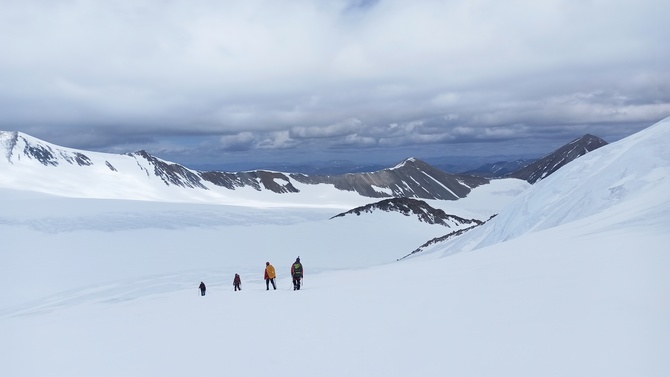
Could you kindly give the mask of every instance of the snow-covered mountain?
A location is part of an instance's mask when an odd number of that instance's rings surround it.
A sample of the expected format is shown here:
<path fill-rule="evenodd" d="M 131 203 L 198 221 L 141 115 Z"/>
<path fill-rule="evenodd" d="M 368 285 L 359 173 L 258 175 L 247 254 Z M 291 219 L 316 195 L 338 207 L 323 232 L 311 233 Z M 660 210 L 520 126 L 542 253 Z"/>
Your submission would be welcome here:
<path fill-rule="evenodd" d="M 578 138 L 537 160 L 508 174 L 500 175 L 503 177 L 511 177 L 525 180 L 532 184 L 550 175 L 568 163 L 586 154 L 607 144 L 605 140 L 589 134 Z"/>
<path fill-rule="evenodd" d="M 453 175 L 434 168 L 426 163 L 415 158 L 410 158 L 392 168 L 370 173 L 360 173 L 331 176 L 310 176 L 294 174 L 290 176 L 305 184 L 330 184 L 339 189 L 348 191 L 353 190 L 362 195 L 376 198 L 387 197 L 412 197 L 426 199 L 455 200 L 467 196 L 471 189 L 489 182 L 489 180 L 484 178 L 464 175 Z"/>
<path fill-rule="evenodd" d="M 571 162 L 522 193 L 494 218 L 481 227 L 475 229 L 460 237 L 449 238 L 449 242 L 437 244 L 429 250 L 437 250 L 447 254 L 473 250 L 507 241 L 532 233 L 566 224 L 572 224 L 584 221 L 615 227 L 642 226 L 651 219 L 670 222 L 670 122 L 668 118 L 632 136 L 593 151 Z M 599 140 L 580 138 L 573 143 L 573 153 L 586 150 L 584 144 L 600 145 Z"/>
<path fill-rule="evenodd" d="M 455 200 L 467 196 L 472 188 L 488 183 L 487 179 L 462 175 L 453 175 L 440 171 L 421 161 L 411 158 L 392 168 L 370 173 L 361 173 L 327 176 L 312 176 L 259 170 L 244 172 L 197 171 L 163 160 L 143 151 L 122 155 L 89 152 L 57 146 L 22 133 L 0 131 L 0 152 L 5 158 L 0 160 L 0 187 L 23 188 L 30 187 L 34 190 L 72 197 L 87 197 L 167 201 L 165 200 L 196 200 L 212 203 L 234 203 L 238 191 L 254 190 L 262 197 L 263 193 L 296 195 L 313 190 L 315 186 L 326 185 L 336 196 L 341 192 L 374 198 L 395 197 L 413 197 L 427 199 Z M 84 177 L 87 182 L 86 187 L 72 185 L 78 175 Z M 287 198 L 276 198 L 281 201 Z"/>

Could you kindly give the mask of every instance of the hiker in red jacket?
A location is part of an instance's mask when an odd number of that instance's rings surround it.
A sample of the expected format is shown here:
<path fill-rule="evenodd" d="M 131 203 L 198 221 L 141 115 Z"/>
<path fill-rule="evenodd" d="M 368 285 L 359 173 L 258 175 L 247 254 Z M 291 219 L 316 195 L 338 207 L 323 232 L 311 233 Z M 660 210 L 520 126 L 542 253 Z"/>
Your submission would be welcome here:
<path fill-rule="evenodd" d="M 235 292 L 236 291 L 240 290 L 241 292 L 241 279 L 239 275 L 239 274 L 236 273 L 234 279 L 233 283 L 234 287 Z"/>

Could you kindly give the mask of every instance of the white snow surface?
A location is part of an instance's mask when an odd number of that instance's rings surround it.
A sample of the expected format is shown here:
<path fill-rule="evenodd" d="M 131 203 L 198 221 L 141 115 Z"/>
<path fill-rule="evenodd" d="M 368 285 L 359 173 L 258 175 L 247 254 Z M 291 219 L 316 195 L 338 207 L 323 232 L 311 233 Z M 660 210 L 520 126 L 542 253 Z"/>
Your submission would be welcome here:
<path fill-rule="evenodd" d="M 639 133 L 587 154 L 531 187 L 519 180 L 502 180 L 477 188 L 465 200 L 430 203 L 462 217 L 498 215 L 486 225 L 399 262 L 394 261 L 431 238 L 451 232 L 449 228 L 426 224 L 399 214 L 378 212 L 329 220 L 331 216 L 359 204 L 347 196 L 318 207 L 318 201 L 264 205 L 258 196 L 237 206 L 186 202 L 140 201 L 61 197 L 33 191 L 50 191 L 47 181 L 37 190 L 12 183 L 0 186 L 0 237 L 3 245 L 0 277 L 0 376 L 293 376 L 297 374 L 335 376 L 670 376 L 670 302 L 667 291 L 670 286 L 670 153 L 670 120 L 665 120 Z M 298 254 L 307 273 L 301 291 L 292 291 L 288 268 Z M 266 260 L 277 268 L 279 289 L 266 291 L 262 276 Z M 242 275 L 242 292 L 232 292 L 233 273 Z M 196 288 L 201 280 L 208 285 L 207 295 L 201 298 Z"/>

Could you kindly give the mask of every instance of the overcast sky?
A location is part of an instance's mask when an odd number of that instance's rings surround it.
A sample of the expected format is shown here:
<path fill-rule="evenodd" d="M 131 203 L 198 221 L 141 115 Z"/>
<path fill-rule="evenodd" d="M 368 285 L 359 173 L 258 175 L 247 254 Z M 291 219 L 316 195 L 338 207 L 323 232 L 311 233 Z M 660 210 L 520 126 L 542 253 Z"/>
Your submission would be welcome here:
<path fill-rule="evenodd" d="M 398 161 L 406 157 L 542 153 L 550 151 L 587 132 L 613 142 L 670 115 L 670 0 L 555 0 L 529 1 L 461 0 L 429 1 L 411 0 L 0 0 L 0 129 L 23 132 L 63 146 L 88 150 L 124 153 L 144 149 L 157 156 L 189 166 L 243 160 L 321 160 L 336 158 Z"/>

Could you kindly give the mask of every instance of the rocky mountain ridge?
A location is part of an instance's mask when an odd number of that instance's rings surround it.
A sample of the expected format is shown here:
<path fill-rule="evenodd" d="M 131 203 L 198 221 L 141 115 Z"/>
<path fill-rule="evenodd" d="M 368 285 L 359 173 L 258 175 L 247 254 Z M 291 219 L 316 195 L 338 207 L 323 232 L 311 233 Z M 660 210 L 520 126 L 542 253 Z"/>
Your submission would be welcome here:
<path fill-rule="evenodd" d="M 300 192 L 299 185 L 307 186 L 326 185 L 337 190 L 353 192 L 365 197 L 377 198 L 392 197 L 412 197 L 424 199 L 456 200 L 467 196 L 471 189 L 489 182 L 484 178 L 449 174 L 434 168 L 419 160 L 411 158 L 394 167 L 370 173 L 356 173 L 327 176 L 312 176 L 260 170 L 244 172 L 197 171 L 153 156 L 145 151 L 141 151 L 120 155 L 83 151 L 57 146 L 19 132 L 0 131 L 0 146 L 6 158 L 5 164 L 0 164 L 8 181 L 12 175 L 22 176 L 22 166 L 40 170 L 43 175 L 58 179 L 58 169 L 68 165 L 68 173 L 72 173 L 72 168 L 79 168 L 78 173 L 86 175 L 89 180 L 99 179 L 102 173 L 109 181 L 114 181 L 114 173 L 148 187 L 155 187 L 157 177 L 164 186 L 198 190 L 234 190 L 247 187 L 259 191 L 266 191 L 278 194 L 296 194 Z M 76 197 L 76 191 L 68 194 Z"/>
<path fill-rule="evenodd" d="M 550 175 L 568 163 L 596 149 L 608 144 L 604 139 L 588 134 L 576 139 L 539 159 L 513 172 L 500 176 L 506 178 L 516 178 L 525 180 L 532 184 Z"/>
<path fill-rule="evenodd" d="M 360 216 L 366 213 L 372 213 L 376 211 L 393 212 L 397 212 L 407 216 L 416 216 L 418 220 L 425 223 L 449 227 L 476 226 L 484 223 L 476 219 L 467 219 L 457 216 L 448 214 L 440 209 L 436 209 L 424 201 L 410 198 L 391 198 L 355 208 L 332 217 L 331 219 L 353 215 Z"/>

